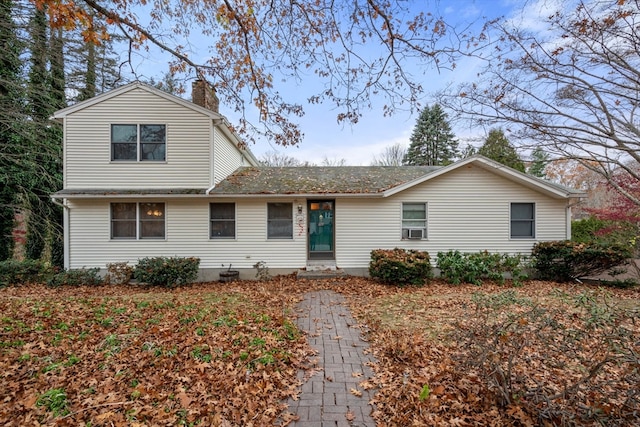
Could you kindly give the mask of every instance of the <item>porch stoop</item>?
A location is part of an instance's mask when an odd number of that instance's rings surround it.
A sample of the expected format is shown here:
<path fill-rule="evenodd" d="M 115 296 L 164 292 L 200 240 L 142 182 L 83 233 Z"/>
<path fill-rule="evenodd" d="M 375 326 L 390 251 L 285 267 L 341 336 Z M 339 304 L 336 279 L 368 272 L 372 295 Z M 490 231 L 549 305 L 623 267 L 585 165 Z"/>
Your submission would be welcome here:
<path fill-rule="evenodd" d="M 298 270 L 297 277 L 304 279 L 322 279 L 340 277 L 346 276 L 347 274 L 336 266 L 335 261 L 329 260 L 321 260 L 315 261 L 309 260 L 305 269 Z"/>

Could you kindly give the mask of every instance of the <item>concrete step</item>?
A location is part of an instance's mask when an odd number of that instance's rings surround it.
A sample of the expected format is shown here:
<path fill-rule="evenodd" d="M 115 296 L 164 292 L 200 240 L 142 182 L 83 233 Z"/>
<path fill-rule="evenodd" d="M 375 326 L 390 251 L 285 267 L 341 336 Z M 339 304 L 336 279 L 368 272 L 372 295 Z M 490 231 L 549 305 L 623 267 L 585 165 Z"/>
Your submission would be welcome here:
<path fill-rule="evenodd" d="M 335 278 L 347 276 L 347 272 L 346 274 L 342 269 L 335 268 L 333 269 L 329 269 L 323 270 L 315 269 L 311 270 L 305 269 L 298 270 L 297 275 L 298 278 L 302 279 L 317 280 Z"/>

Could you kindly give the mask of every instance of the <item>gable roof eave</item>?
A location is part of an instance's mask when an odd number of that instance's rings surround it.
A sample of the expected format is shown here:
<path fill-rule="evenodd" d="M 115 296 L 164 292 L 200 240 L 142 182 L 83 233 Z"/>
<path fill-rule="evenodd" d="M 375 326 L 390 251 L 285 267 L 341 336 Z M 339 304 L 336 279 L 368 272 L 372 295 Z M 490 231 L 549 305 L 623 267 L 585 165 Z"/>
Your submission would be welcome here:
<path fill-rule="evenodd" d="M 213 119 L 221 119 L 225 117 L 220 114 L 177 96 L 161 90 L 140 81 L 134 81 L 91 98 L 54 112 L 50 119 L 61 121 L 68 115 L 92 106 L 136 89 L 140 89 L 153 94 L 210 117 Z"/>
<path fill-rule="evenodd" d="M 584 192 L 561 186 L 521 172 L 495 161 L 481 155 L 475 155 L 456 162 L 411 181 L 390 189 L 384 192 L 384 197 L 388 197 L 425 182 L 458 169 L 469 164 L 476 164 L 486 170 L 490 171 L 527 187 L 548 195 L 553 198 L 563 198 L 567 199 L 582 198 L 588 196 Z"/>

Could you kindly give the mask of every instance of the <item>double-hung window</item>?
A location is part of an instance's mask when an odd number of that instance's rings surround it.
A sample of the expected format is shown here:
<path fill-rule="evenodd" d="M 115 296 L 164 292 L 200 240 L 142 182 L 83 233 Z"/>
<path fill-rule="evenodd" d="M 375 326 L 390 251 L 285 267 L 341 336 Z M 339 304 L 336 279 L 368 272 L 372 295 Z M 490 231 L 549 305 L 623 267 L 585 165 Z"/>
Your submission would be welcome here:
<path fill-rule="evenodd" d="M 162 124 L 111 124 L 111 161 L 166 161 L 166 125 Z"/>
<path fill-rule="evenodd" d="M 510 208 L 510 238 L 535 238 L 535 203 L 511 203 Z"/>
<path fill-rule="evenodd" d="M 215 239 L 234 239 L 236 232 L 235 207 L 235 203 L 210 203 L 210 238 Z"/>
<path fill-rule="evenodd" d="M 165 239 L 165 203 L 111 203 L 111 239 Z"/>
<path fill-rule="evenodd" d="M 292 203 L 268 203 L 267 235 L 267 239 L 293 239 L 293 207 Z"/>
<path fill-rule="evenodd" d="M 402 203 L 402 239 L 425 239 L 427 236 L 427 203 Z"/>

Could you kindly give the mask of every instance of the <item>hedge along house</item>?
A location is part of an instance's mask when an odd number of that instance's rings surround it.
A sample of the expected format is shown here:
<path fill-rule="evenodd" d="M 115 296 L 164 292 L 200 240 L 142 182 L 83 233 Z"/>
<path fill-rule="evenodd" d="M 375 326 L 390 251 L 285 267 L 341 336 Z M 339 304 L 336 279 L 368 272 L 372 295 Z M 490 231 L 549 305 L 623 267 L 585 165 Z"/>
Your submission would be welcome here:
<path fill-rule="evenodd" d="M 152 256 L 200 257 L 201 280 L 216 280 L 219 272 L 231 266 L 245 278 L 255 278 L 255 264 L 261 262 L 274 274 L 307 269 L 340 269 L 349 274 L 367 275 L 371 249 L 400 247 L 428 251 L 434 257 L 438 251 L 529 253 L 535 242 L 570 238 L 571 207 L 584 194 L 518 172 L 481 156 L 471 157 L 445 167 L 262 167 L 217 111 L 217 97 L 199 80 L 193 86 L 193 103 L 137 81 L 57 112 L 52 116 L 64 126 L 64 189 L 51 196 L 64 206 L 65 268 L 105 267 L 107 263 L 121 261 L 135 262 L 140 258 Z"/>

